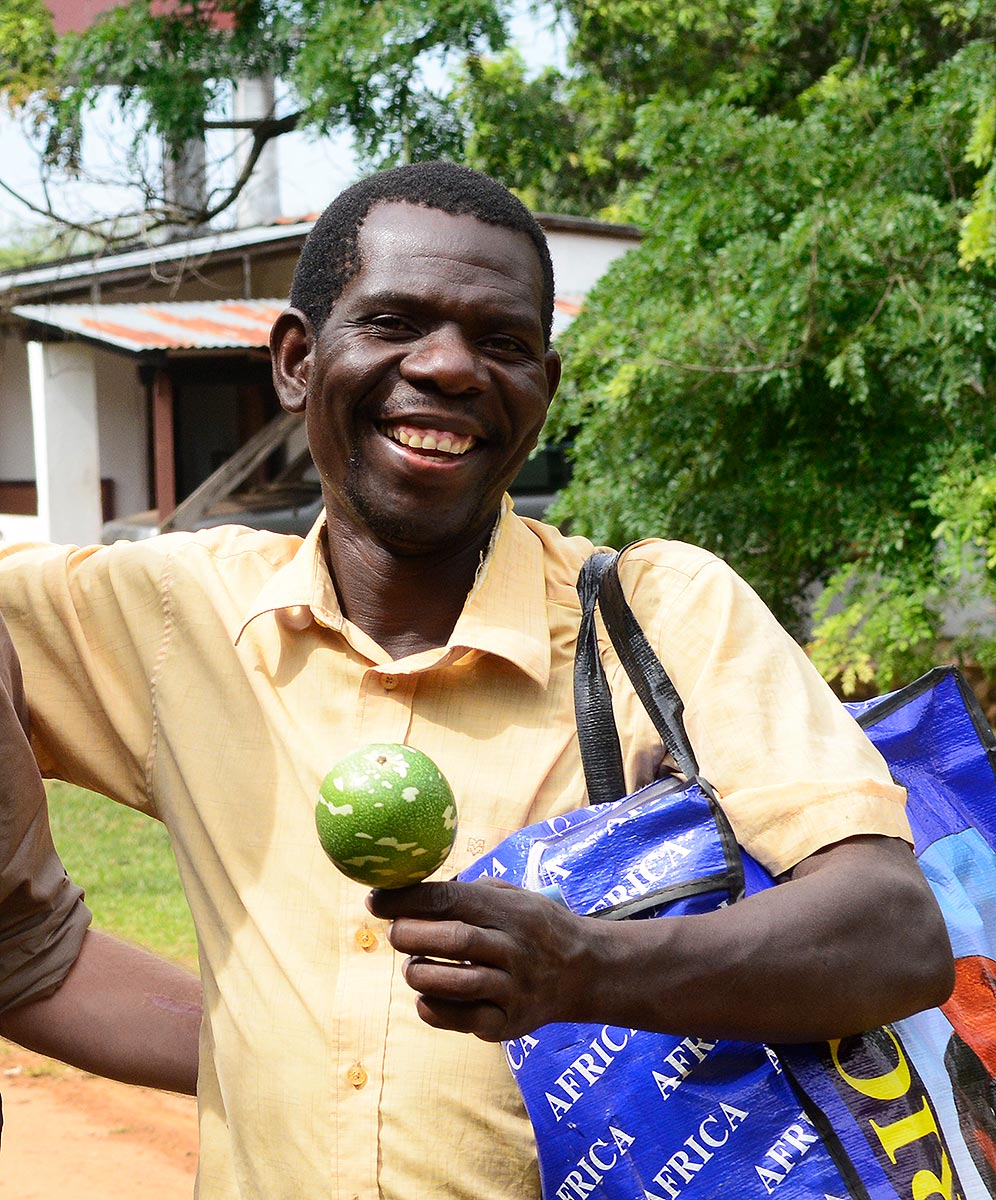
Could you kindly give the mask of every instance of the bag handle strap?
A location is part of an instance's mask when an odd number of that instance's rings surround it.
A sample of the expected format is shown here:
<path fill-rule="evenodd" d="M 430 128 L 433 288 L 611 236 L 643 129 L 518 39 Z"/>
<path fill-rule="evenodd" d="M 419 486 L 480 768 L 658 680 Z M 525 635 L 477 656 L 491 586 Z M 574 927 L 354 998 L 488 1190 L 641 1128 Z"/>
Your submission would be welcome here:
<path fill-rule="evenodd" d="M 698 775 L 697 759 L 684 725 L 683 717 L 684 705 L 679 693 L 646 637 L 624 595 L 618 575 L 618 554 L 603 574 L 599 591 L 599 605 L 610 639 L 635 690 L 648 712 L 663 743 L 672 755 L 680 771 L 690 780 Z"/>
<path fill-rule="evenodd" d="M 622 754 L 612 708 L 611 692 L 599 657 L 595 613 L 601 576 L 614 557 L 612 553 L 600 553 L 591 556 L 582 566 L 577 585 L 582 611 L 574 664 L 574 701 L 581 757 L 590 804 L 619 799 L 626 794 Z"/>
<path fill-rule="evenodd" d="M 607 633 L 636 692 L 679 770 L 690 780 L 698 775 L 697 761 L 683 723 L 683 702 L 626 601 L 618 576 L 619 554 L 603 552 L 591 556 L 583 565 L 578 579 L 578 591 L 583 609 L 574 671 L 575 705 L 582 762 L 591 803 L 621 798 L 626 793 L 620 744 L 612 710 L 611 693 L 598 652 L 594 611 L 600 609 Z"/>

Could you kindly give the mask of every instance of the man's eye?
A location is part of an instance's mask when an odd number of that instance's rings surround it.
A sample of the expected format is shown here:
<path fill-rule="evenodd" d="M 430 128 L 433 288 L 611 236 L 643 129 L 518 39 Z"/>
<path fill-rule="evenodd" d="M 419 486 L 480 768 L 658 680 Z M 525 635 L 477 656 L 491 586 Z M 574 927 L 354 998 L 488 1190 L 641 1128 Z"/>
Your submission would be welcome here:
<path fill-rule="evenodd" d="M 380 314 L 369 319 L 368 325 L 375 330 L 386 333 L 400 334 L 414 332 L 414 327 L 405 319 L 394 314 Z"/>
<path fill-rule="evenodd" d="M 516 338 L 509 335 L 493 335 L 481 341 L 482 347 L 489 352 L 510 355 L 521 355 L 527 352 L 525 346 Z"/>

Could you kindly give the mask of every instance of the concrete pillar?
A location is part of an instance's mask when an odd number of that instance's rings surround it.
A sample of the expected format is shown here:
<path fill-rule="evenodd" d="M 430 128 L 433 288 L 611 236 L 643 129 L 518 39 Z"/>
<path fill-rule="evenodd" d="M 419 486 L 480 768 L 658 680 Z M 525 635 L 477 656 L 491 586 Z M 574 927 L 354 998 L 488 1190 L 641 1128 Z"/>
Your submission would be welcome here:
<path fill-rule="evenodd" d="M 44 537 L 54 542 L 84 545 L 99 542 L 102 524 L 96 382 L 93 350 L 78 343 L 28 343 L 28 356 L 39 518 Z"/>
<path fill-rule="evenodd" d="M 175 232 L 189 236 L 204 226 L 193 222 L 193 217 L 207 208 L 207 170 L 206 145 L 203 137 L 194 137 L 177 146 L 163 145 L 164 200 L 168 210 L 174 213 L 176 220 L 160 232 L 164 237 Z"/>
<path fill-rule="evenodd" d="M 280 185 L 277 139 L 271 139 L 260 155 L 251 177 L 236 202 L 237 222 L 239 229 L 274 223 L 281 216 Z M 275 109 L 275 86 L 272 74 L 259 77 L 242 77 L 233 82 L 233 114 L 236 119 L 249 120 L 273 117 Z M 251 145 L 251 136 L 244 131 L 236 131 L 236 172 L 241 170 Z"/>

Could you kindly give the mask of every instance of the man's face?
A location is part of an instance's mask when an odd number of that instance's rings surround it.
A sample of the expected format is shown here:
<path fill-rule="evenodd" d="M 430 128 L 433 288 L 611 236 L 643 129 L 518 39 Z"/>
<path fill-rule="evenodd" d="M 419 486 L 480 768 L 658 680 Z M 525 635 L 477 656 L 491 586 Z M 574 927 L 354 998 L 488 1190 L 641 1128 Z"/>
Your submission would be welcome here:
<path fill-rule="evenodd" d="M 375 205 L 358 234 L 362 267 L 341 294 L 313 345 L 305 395 L 309 442 L 321 476 L 329 518 L 402 553 L 457 550 L 482 537 L 494 522 L 502 495 L 535 444 L 559 378 L 559 357 L 544 347 L 541 307 L 542 273 L 534 246 L 525 234 L 432 209 L 394 202 Z"/>

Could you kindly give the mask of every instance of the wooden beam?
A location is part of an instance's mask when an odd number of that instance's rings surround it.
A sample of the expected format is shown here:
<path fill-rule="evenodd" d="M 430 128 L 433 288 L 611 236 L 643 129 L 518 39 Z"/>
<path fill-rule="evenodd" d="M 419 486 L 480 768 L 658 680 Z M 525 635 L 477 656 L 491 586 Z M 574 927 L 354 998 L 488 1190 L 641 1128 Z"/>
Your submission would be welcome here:
<path fill-rule="evenodd" d="M 191 523 L 202 516 L 210 505 L 223 498 L 233 491 L 250 476 L 257 466 L 302 425 L 304 418 L 302 413 L 282 412 L 269 422 L 228 460 L 214 472 L 166 517 L 160 508 L 160 530 L 191 528 Z"/>
<path fill-rule="evenodd" d="M 175 446 L 173 392 L 172 381 L 167 370 L 163 368 L 157 368 L 153 380 L 153 437 L 155 500 L 160 526 L 172 516 L 176 507 Z"/>

